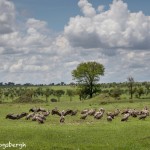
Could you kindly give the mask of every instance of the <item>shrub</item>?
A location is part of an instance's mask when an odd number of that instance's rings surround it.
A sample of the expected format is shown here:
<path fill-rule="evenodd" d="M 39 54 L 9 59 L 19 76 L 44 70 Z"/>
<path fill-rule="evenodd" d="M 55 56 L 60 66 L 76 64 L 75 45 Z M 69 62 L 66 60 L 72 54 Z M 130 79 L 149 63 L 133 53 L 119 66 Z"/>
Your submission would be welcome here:
<path fill-rule="evenodd" d="M 52 97 L 51 102 L 57 102 L 57 99 L 53 98 Z"/>
<path fill-rule="evenodd" d="M 27 96 L 21 96 L 14 101 L 14 102 L 19 103 L 41 103 L 45 101 L 38 99 L 32 99 L 31 97 Z"/>

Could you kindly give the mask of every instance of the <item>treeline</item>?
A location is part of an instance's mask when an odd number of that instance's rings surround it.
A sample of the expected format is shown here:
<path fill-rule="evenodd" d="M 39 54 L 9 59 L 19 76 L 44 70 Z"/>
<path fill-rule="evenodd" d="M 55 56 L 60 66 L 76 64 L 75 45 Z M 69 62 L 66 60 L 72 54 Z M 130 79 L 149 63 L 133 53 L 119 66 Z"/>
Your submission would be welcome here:
<path fill-rule="evenodd" d="M 55 90 L 49 87 L 45 88 L 41 87 L 34 88 L 26 87 L 13 87 L 7 88 L 9 87 L 3 87 L 5 88 L 0 88 L 0 101 L 3 102 L 7 100 L 11 100 L 13 103 L 13 101 L 20 102 L 27 102 L 38 101 L 43 102 L 43 98 L 45 102 L 47 102 L 49 101 L 49 97 L 52 96 L 56 97 L 58 99 L 52 98 L 51 101 L 54 102 L 59 102 L 61 97 L 64 95 L 68 96 L 70 99 L 70 101 L 72 101 L 72 97 L 76 94 L 76 90 L 73 90 L 69 89 L 65 90 L 61 89 Z"/>
<path fill-rule="evenodd" d="M 75 88 L 71 88 L 72 86 L 64 85 L 65 88 L 59 88 L 53 89 L 53 86 L 44 86 L 46 87 L 40 86 L 33 87 L 31 86 L 22 86 L 18 87 L 10 85 L 11 86 L 6 85 L 8 86 L 1 86 L 0 89 L 0 100 L 1 102 L 8 101 L 8 100 L 14 102 L 14 101 L 23 102 L 30 102 L 34 100 L 37 101 L 47 102 L 50 101 L 55 102 L 59 102 L 62 96 L 67 96 L 65 97 L 71 101 L 72 101 L 74 96 L 78 97 L 81 100 L 89 99 L 90 98 L 88 92 L 88 90 L 81 88 L 81 90 L 79 86 L 73 86 Z M 150 93 L 150 82 L 132 82 L 132 90 L 131 87 L 131 82 L 117 83 L 113 82 L 115 83 L 106 83 L 98 84 L 95 88 L 96 91 L 94 95 L 95 96 L 102 94 L 106 96 L 107 97 L 112 97 L 117 100 L 121 99 L 121 95 L 125 95 L 132 99 L 132 97 L 139 98 L 143 96 L 148 97 Z"/>
<path fill-rule="evenodd" d="M 59 86 L 72 85 L 76 85 L 76 83 L 72 82 L 68 84 L 64 83 L 66 82 L 55 83 L 43 84 L 39 84 L 27 83 L 21 84 L 17 84 L 13 82 L 8 82 L 6 83 L 0 82 L 0 87 L 5 86 L 3 87 L 10 86 L 18 86 L 16 87 L 25 86 Z"/>
<path fill-rule="evenodd" d="M 124 94 L 129 95 L 132 100 L 132 98 L 133 96 L 137 98 L 141 98 L 142 95 L 148 96 L 149 93 L 150 95 L 150 82 L 131 82 L 117 83 L 113 82 L 115 83 L 104 83 L 100 85 L 102 90 L 101 92 L 104 93 L 106 93 L 117 99 L 117 98 L 121 98 L 119 97 Z"/>

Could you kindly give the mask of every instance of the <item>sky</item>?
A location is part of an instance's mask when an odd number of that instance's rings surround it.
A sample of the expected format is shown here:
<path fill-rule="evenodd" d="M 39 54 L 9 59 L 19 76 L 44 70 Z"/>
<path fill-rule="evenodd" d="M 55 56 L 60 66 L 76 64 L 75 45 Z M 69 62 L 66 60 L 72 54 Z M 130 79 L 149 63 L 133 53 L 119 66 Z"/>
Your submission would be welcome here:
<path fill-rule="evenodd" d="M 125 82 L 129 76 L 134 77 L 135 81 L 150 81 L 150 18 L 150 1 L 148 0 L 141 1 L 133 0 L 63 0 L 0 0 L 0 78 L 0 82 L 30 83 L 37 84 L 44 84 L 65 82 L 66 83 L 74 82 L 71 75 L 71 71 L 76 68 L 80 62 L 95 61 L 104 65 L 105 69 L 105 75 L 100 78 L 100 82 Z"/>

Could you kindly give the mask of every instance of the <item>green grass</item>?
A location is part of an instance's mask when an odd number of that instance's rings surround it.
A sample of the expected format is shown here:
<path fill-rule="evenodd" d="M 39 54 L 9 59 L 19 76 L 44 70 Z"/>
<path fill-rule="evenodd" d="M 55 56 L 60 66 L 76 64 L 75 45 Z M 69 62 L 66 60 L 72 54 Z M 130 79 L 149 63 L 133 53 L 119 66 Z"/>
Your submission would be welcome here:
<path fill-rule="evenodd" d="M 39 104 L 10 104 L 12 103 L 4 104 L 0 104 L 0 144 L 9 142 L 14 143 L 20 143 L 24 142 L 27 147 L 23 149 L 30 150 L 149 150 L 150 146 L 150 131 L 149 133 L 150 125 L 150 117 L 146 118 L 146 120 L 138 120 L 138 118 L 129 118 L 128 122 L 120 122 L 121 115 L 116 118 L 111 122 L 107 122 L 106 115 L 100 120 L 94 120 L 94 117 L 88 116 L 86 120 L 80 120 L 80 113 L 77 114 L 77 116 L 66 116 L 64 125 L 59 123 L 59 117 L 51 115 L 47 117 L 45 124 L 38 124 L 37 122 L 33 122 L 29 120 L 22 119 L 18 120 L 13 120 L 5 119 L 6 114 L 11 113 L 20 113 L 24 111 L 27 112 L 30 108 L 35 106 L 39 107 L 40 106 L 50 110 L 56 106 L 61 110 L 69 108 L 81 110 L 85 108 L 100 108 L 102 107 L 107 111 L 105 112 L 114 110 L 118 108 L 122 110 L 128 107 L 132 108 L 141 109 L 145 106 L 148 106 L 150 109 L 150 103 L 148 100 L 143 102 L 134 100 L 134 102 L 130 103 L 127 101 L 122 102 L 108 103 L 104 105 L 100 105 L 99 97 L 82 102 L 76 100 L 71 102 L 67 101 L 62 101 L 57 103 Z M 14 148 L 8 148 L 11 149 L 16 149 Z"/>

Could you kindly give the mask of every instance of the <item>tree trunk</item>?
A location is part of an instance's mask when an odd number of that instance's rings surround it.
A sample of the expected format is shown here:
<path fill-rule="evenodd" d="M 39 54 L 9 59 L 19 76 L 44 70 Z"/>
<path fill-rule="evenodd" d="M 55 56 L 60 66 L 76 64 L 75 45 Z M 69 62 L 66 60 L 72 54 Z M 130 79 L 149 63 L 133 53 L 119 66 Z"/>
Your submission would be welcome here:
<path fill-rule="evenodd" d="M 91 81 L 90 86 L 90 98 L 94 97 L 93 96 L 93 85 Z"/>
<path fill-rule="evenodd" d="M 70 96 L 70 101 L 72 101 L 72 96 Z"/>
<path fill-rule="evenodd" d="M 93 96 L 93 93 L 91 91 L 90 93 L 90 98 L 94 97 Z"/>
<path fill-rule="evenodd" d="M 132 84 L 131 82 L 130 88 L 131 100 L 133 96 L 133 91 Z"/>
<path fill-rule="evenodd" d="M 48 97 L 46 95 L 46 104 L 48 101 Z"/>

